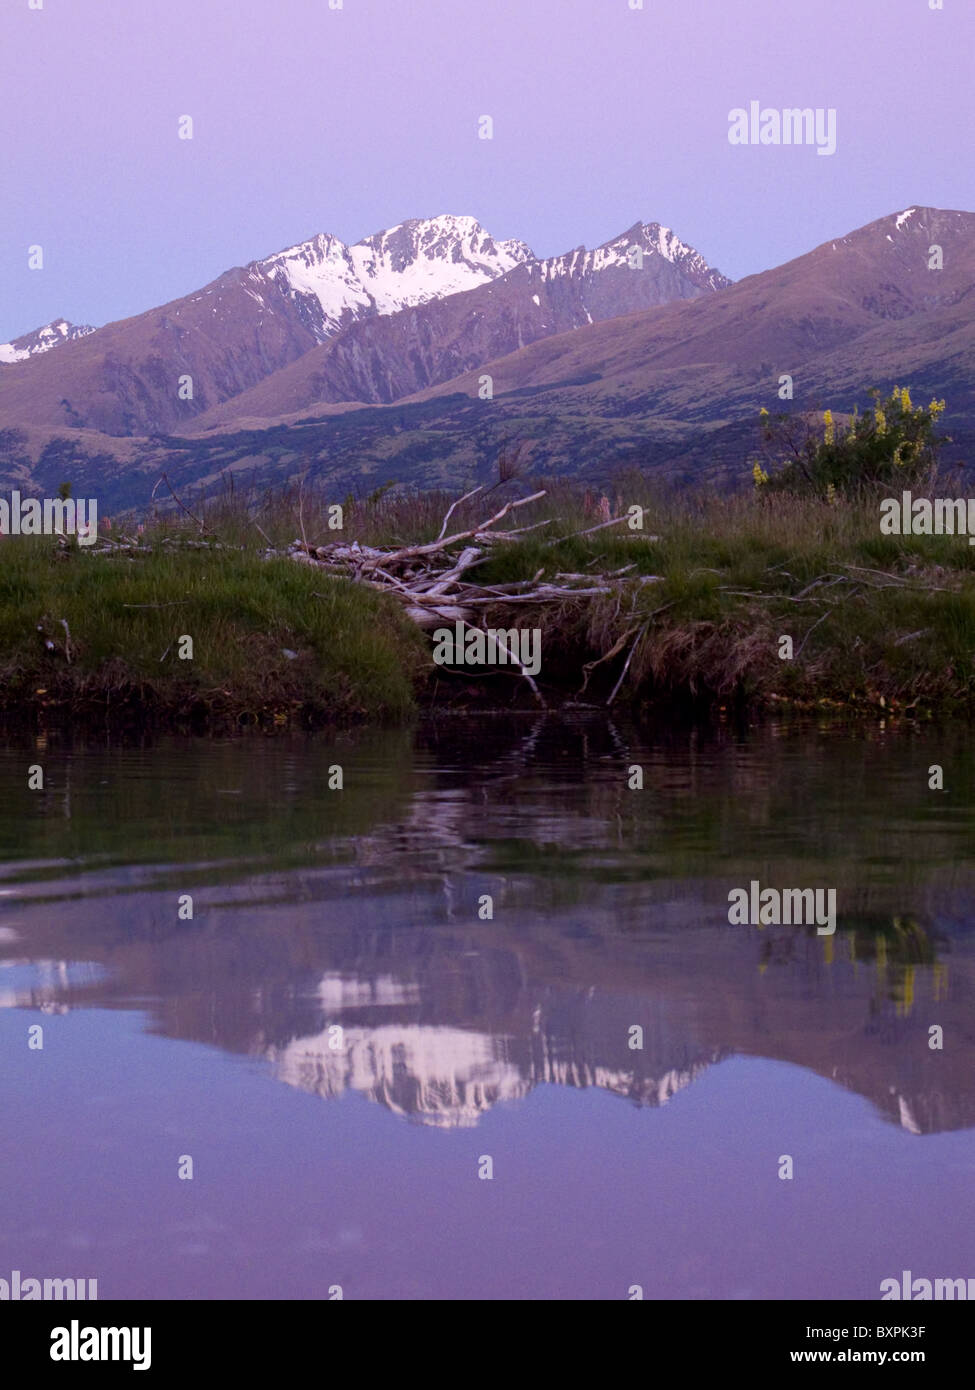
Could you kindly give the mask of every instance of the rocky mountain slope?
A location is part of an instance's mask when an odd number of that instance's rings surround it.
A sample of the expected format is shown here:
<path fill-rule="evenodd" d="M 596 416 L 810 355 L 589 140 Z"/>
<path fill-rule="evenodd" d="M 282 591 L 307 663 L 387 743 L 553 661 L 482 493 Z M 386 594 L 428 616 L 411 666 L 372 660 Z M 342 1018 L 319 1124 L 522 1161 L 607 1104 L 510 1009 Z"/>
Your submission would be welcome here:
<path fill-rule="evenodd" d="M 198 292 L 65 344 L 53 359 L 27 361 L 15 343 L 9 369 L 0 373 L 0 425 L 90 429 L 112 435 L 151 435 L 178 430 L 308 357 L 294 372 L 261 396 L 260 412 L 270 415 L 314 403 L 345 399 L 375 401 L 413 392 L 540 337 L 616 313 L 704 293 L 726 282 L 697 253 L 654 223 L 593 252 L 579 251 L 540 263 L 522 241 L 495 241 L 474 218 L 444 215 L 429 220 L 411 220 L 350 246 L 324 234 L 267 258 L 229 271 Z M 407 311 L 410 319 L 371 339 L 352 336 L 335 362 L 335 373 L 320 381 L 329 346 L 366 322 L 389 319 Z M 429 346 L 425 353 L 400 361 L 412 333 Z M 463 311 L 443 313 L 444 304 L 481 291 L 480 297 Z M 623 253 L 639 241 L 643 266 L 639 272 L 627 267 Z M 259 408 L 249 400 L 234 414 L 237 419 Z M 482 291 L 500 281 L 505 286 L 492 298 Z"/>
<path fill-rule="evenodd" d="M 163 467 L 180 486 L 217 486 L 231 471 L 263 485 L 307 475 L 326 477 L 339 495 L 385 483 L 458 489 L 495 476 L 504 440 L 533 439 L 532 472 L 568 475 L 606 483 L 630 466 L 653 471 L 672 484 L 750 485 L 748 455 L 758 446 L 757 411 L 801 411 L 869 404 L 868 390 L 910 385 L 916 399 L 946 398 L 947 462 L 975 460 L 975 214 L 912 206 L 829 242 L 781 266 L 716 290 L 708 270 L 685 261 L 684 298 L 599 320 L 621 303 L 613 294 L 652 293 L 652 280 L 682 269 L 676 262 L 645 255 L 643 280 L 624 254 L 607 266 L 596 253 L 572 253 L 553 262 L 523 261 L 471 290 L 351 324 L 320 344 L 307 324 L 289 330 L 308 346 L 237 399 L 158 438 L 115 438 L 89 430 L 21 423 L 4 405 L 4 383 L 86 352 L 97 334 L 40 359 L 0 371 L 0 476 L 48 490 L 69 477 L 113 507 L 141 504 Z M 630 243 L 658 235 L 652 227 L 633 230 Z M 792 400 L 780 397 L 780 381 L 792 377 Z M 481 393 L 484 376 L 492 378 L 493 399 Z"/>
<path fill-rule="evenodd" d="M 546 260 L 526 259 L 505 274 L 471 290 L 442 297 L 393 314 L 365 317 L 251 389 L 201 416 L 191 427 L 192 432 L 242 421 L 255 422 L 339 402 L 390 403 L 538 341 L 617 316 L 703 296 L 732 283 L 669 230 L 657 224 L 639 224 L 593 251 L 582 248 Z"/>

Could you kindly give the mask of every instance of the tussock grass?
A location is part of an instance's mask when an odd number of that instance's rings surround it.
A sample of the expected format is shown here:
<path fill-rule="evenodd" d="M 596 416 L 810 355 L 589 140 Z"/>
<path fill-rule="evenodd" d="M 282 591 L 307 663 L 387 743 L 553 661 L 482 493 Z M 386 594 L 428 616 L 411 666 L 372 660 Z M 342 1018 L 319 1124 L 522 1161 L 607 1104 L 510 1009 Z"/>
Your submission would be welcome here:
<path fill-rule="evenodd" d="M 633 487 L 620 500 L 645 506 L 643 532 L 618 527 L 579 538 L 570 534 L 595 520 L 560 514 L 549 527 L 506 549 L 478 574 L 483 582 L 528 578 L 542 568 L 547 579 L 559 571 L 599 573 L 633 564 L 632 575 L 658 575 L 660 582 L 633 587 L 628 600 L 601 598 L 538 615 L 545 653 L 552 653 L 559 676 L 597 659 L 635 627 L 626 691 L 631 699 L 669 698 L 753 703 L 846 704 L 915 712 L 937 706 L 970 706 L 975 693 L 975 551 L 964 536 L 881 536 L 878 505 L 867 502 L 836 504 L 782 496 L 649 495 Z M 595 698 L 617 679 L 629 648 L 595 672 L 587 692 Z M 794 657 L 784 661 L 779 655 L 781 637 L 792 637 Z"/>
<path fill-rule="evenodd" d="M 516 480 L 485 490 L 455 510 L 448 530 L 458 533 L 485 519 L 511 499 L 546 487 L 547 496 L 507 517 L 500 527 L 547 524 L 497 548 L 475 575 L 484 584 L 626 570 L 626 583 L 615 593 L 541 606 L 499 605 L 480 611 L 484 625 L 538 627 L 542 630 L 541 687 L 551 702 L 648 702 L 837 705 L 922 715 L 936 708 L 970 708 L 975 694 L 975 550 L 964 537 L 883 536 L 877 502 L 825 501 L 781 495 L 659 492 L 638 475 L 620 479 L 607 501 L 561 479 Z M 342 540 L 394 547 L 432 541 L 455 494 L 381 491 L 371 497 L 338 499 L 319 488 L 260 493 L 229 487 L 214 499 L 182 499 L 193 515 L 172 507 L 144 518 L 140 541 L 153 552 L 133 558 L 58 553 L 50 540 L 0 542 L 0 707 L 46 704 L 167 709 L 191 717 L 257 720 L 400 719 L 419 703 L 532 703 L 516 673 L 450 676 L 432 665 L 430 643 L 384 595 L 266 553 L 302 537 L 313 545 Z M 634 504 L 644 507 L 642 531 L 622 525 L 596 530 L 607 509 L 619 516 Z M 194 635 L 195 661 L 179 662 L 173 640 L 184 632 Z M 167 553 L 166 541 L 201 540 L 214 541 L 213 549 Z M 34 627 L 41 620 L 58 650 L 47 655 Z M 109 535 L 133 534 L 137 520 L 115 519 Z M 330 529 L 329 505 L 343 503 L 342 530 Z M 69 624 L 73 661 L 67 662 L 61 618 Z M 792 638 L 793 658 L 780 659 L 781 638 Z"/>
<path fill-rule="evenodd" d="M 269 723 L 291 720 L 308 723 L 360 719 L 400 719 L 414 709 L 414 683 L 426 661 L 424 641 L 395 606 L 368 588 L 330 579 L 285 559 L 266 561 L 251 553 L 226 550 L 154 552 L 132 559 L 61 550 L 47 538 L 6 538 L 0 544 L 0 709 L 29 707 L 95 714 L 105 709 L 173 720 Z M 180 659 L 180 637 L 193 637 L 193 659 Z"/>

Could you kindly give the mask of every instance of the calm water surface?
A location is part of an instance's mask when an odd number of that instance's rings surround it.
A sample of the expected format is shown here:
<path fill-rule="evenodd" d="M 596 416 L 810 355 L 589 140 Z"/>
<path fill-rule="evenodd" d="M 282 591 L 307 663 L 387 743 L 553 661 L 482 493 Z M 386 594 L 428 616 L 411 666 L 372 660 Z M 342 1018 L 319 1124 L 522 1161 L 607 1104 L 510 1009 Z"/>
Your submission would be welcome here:
<path fill-rule="evenodd" d="M 975 773 L 967 727 L 946 732 L 768 726 L 670 735 L 616 724 L 518 716 L 378 734 L 216 742 L 166 740 L 135 748 L 38 740 L 0 746 L 0 1277 L 97 1277 L 100 1298 L 324 1298 L 338 1284 L 347 1298 L 625 1299 L 634 1284 L 649 1298 L 877 1298 L 884 1277 L 975 1277 Z M 728 892 L 755 879 L 764 886 L 836 888 L 838 929 L 728 926 Z M 45 789 L 27 790 L 28 766 L 43 765 Z M 927 789 L 933 763 L 944 766 L 945 792 Z M 644 790 L 627 786 L 631 766 L 643 766 Z M 794 1179 L 778 1178 L 782 1156 L 792 1156 Z M 931 1026 L 943 1028 L 943 1049 L 928 1047 Z M 182 1156 L 192 1157 L 193 1180 L 178 1177 Z M 40 1023 L 44 1048 L 27 1046 Z"/>

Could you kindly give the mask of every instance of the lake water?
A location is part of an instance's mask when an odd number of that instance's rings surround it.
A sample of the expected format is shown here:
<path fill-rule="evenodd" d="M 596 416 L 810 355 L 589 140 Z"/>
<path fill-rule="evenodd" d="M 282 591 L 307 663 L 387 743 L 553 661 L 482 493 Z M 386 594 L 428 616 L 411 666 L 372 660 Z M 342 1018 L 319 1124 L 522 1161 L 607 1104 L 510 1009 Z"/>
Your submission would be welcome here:
<path fill-rule="evenodd" d="M 975 775 L 969 730 L 781 725 L 682 731 L 522 715 L 446 720 L 408 731 L 219 741 L 159 740 L 137 747 L 30 739 L 0 747 L 0 1276 L 97 1278 L 99 1298 L 325 1298 L 338 1285 L 347 1299 L 626 1299 L 637 1285 L 648 1299 L 878 1298 L 884 1277 L 975 1277 Z M 836 889 L 837 927 L 728 925 L 728 893 L 755 880 L 763 886 Z M 944 767 L 944 791 L 928 789 L 931 765 Z M 28 767 L 43 767 L 44 789 L 28 790 Z"/>

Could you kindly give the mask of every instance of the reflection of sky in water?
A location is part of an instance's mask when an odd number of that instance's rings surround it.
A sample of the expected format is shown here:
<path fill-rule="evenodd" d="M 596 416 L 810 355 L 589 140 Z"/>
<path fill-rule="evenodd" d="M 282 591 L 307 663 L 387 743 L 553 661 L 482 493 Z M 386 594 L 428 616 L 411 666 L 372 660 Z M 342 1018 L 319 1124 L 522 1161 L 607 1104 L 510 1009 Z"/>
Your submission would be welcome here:
<path fill-rule="evenodd" d="M 262 1067 L 202 1045 L 173 1045 L 144 1032 L 138 1015 L 79 1011 L 47 1023 L 45 1053 L 28 1054 L 13 1013 L 0 1015 L 0 1043 L 16 1071 L 0 1141 L 5 1180 L 0 1254 L 10 1268 L 98 1276 L 100 1296 L 325 1298 L 329 1285 L 342 1283 L 347 1298 L 622 1298 L 638 1282 L 648 1298 L 878 1298 L 880 1280 L 904 1269 L 964 1275 L 971 1267 L 971 1232 L 964 1221 L 975 1171 L 970 1134 L 944 1134 L 919 1139 L 879 1119 L 868 1103 L 804 1069 L 752 1058 L 728 1058 L 658 1109 L 636 1109 L 599 1090 L 542 1086 L 523 1101 L 495 1107 L 471 1130 L 404 1125 L 398 1116 L 352 1096 L 336 1104 L 269 1081 Z M 44 1083 L 58 1121 L 37 1122 L 38 1071 L 59 1057 Z M 783 1183 L 775 1174 L 781 1153 L 793 1154 L 797 1178 Z M 176 1180 L 177 1160 L 188 1152 L 195 1160 L 193 1183 Z M 494 1180 L 477 1180 L 478 1159 L 487 1153 L 494 1161 Z"/>
<path fill-rule="evenodd" d="M 975 785 L 962 738 L 894 742 L 769 735 L 648 747 L 617 729 L 552 730 L 478 729 L 478 764 L 462 759 L 446 734 L 413 755 L 399 734 L 343 743 L 346 785 L 340 800 L 323 792 L 323 769 L 340 757 L 328 741 L 196 745 L 47 759 L 50 784 L 71 782 L 71 804 L 0 800 L 0 1104 L 0 1267 L 98 1278 L 101 1297 L 323 1297 L 335 1282 L 351 1297 L 623 1298 L 636 1282 L 649 1298 L 878 1298 L 880 1281 L 905 1269 L 968 1277 L 972 1229 L 965 1221 L 975 1169 L 975 866 L 969 860 Z M 791 928 L 729 928 L 726 892 L 754 878 L 782 885 L 836 885 L 839 921 L 835 939 Z M 952 768 L 950 802 L 919 793 L 932 760 Z M 634 760 L 647 767 L 647 791 L 635 798 L 619 773 Z M 0 749 L 0 782 L 19 777 L 20 763 Z M 44 1016 L 44 1050 L 28 1049 L 27 1028 Z M 194 1156 L 194 1182 L 176 1180 L 179 1155 Z M 933 1022 L 945 1028 L 942 1052 L 927 1047 Z M 783 1154 L 795 1161 L 794 1182 L 777 1178 Z M 193 920 L 177 915 L 182 893 L 194 896 Z M 477 1180 L 481 1156 L 493 1158 L 494 1179 Z M 493 896 L 493 919 L 478 918 L 481 895 Z"/>

